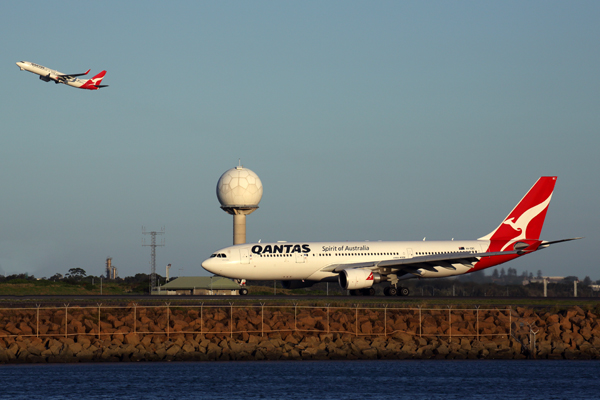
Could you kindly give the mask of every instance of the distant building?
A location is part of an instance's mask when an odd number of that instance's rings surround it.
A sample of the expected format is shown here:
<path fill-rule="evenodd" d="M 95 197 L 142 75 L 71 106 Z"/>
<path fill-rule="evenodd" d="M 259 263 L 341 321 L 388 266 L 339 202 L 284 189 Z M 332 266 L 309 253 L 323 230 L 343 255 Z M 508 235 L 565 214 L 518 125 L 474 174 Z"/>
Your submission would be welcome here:
<path fill-rule="evenodd" d="M 552 277 L 532 278 L 527 278 L 523 280 L 523 285 L 527 285 L 531 283 L 543 283 L 545 278 L 547 281 L 547 283 L 565 283 L 565 281 L 564 281 L 566 277 L 559 276 L 556 276 Z"/>
<path fill-rule="evenodd" d="M 164 285 L 158 287 L 153 294 L 158 295 L 239 295 L 240 286 L 231 279 L 217 276 L 211 277 L 180 277 L 173 279 Z"/>
<path fill-rule="evenodd" d="M 106 260 L 106 279 L 110 279 L 115 280 L 118 276 L 118 272 L 116 267 L 112 265 L 112 259 L 113 258 L 109 257 Z"/>

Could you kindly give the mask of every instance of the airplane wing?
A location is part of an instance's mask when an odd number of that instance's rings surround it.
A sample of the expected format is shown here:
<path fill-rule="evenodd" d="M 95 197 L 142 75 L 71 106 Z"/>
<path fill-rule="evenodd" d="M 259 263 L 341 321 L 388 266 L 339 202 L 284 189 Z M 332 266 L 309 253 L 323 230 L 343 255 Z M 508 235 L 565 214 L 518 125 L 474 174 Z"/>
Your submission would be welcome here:
<path fill-rule="evenodd" d="M 335 264 L 329 265 L 321 270 L 325 272 L 340 272 L 347 269 L 364 268 L 375 270 L 385 268 L 393 269 L 396 274 L 399 272 L 408 273 L 419 275 L 418 270 L 421 269 L 432 271 L 436 271 L 435 267 L 441 267 L 447 269 L 455 270 L 456 268 L 451 264 L 462 264 L 472 269 L 474 263 L 485 257 L 527 253 L 523 250 L 514 250 L 512 251 L 481 253 L 467 253 L 461 252 L 422 256 L 404 259 L 391 259 L 379 261 L 355 263 Z"/>
<path fill-rule="evenodd" d="M 90 71 L 90 69 L 88 69 L 85 73 L 73 74 L 64 74 L 56 75 L 57 79 L 63 81 L 63 80 L 67 80 L 78 76 L 82 76 L 87 75 Z"/>
<path fill-rule="evenodd" d="M 436 267 L 452 270 L 457 270 L 452 264 L 461 264 L 471 269 L 477 261 L 485 257 L 508 255 L 516 254 L 520 255 L 532 252 L 537 250 L 527 250 L 527 244 L 523 242 L 520 247 L 518 243 L 514 245 L 517 250 L 497 252 L 469 253 L 461 252 L 422 256 L 404 259 L 391 259 L 379 261 L 354 263 L 334 264 L 325 267 L 320 271 L 327 272 L 342 272 L 343 270 L 359 268 L 370 269 L 374 271 L 379 271 L 382 275 L 393 274 L 399 275 L 412 274 L 418 276 L 422 274 L 418 270 L 423 270 L 436 272 Z M 549 242 L 542 242 L 537 249 L 542 249 L 547 247 L 552 244 L 580 239 L 582 238 L 573 238 Z"/>

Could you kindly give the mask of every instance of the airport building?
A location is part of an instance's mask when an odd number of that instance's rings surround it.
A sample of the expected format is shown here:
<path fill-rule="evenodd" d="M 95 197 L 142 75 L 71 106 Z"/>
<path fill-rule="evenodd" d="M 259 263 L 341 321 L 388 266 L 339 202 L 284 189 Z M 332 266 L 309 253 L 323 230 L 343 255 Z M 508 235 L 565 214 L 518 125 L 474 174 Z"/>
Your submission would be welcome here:
<path fill-rule="evenodd" d="M 172 280 L 164 285 L 158 287 L 153 294 L 160 295 L 238 295 L 241 287 L 231 279 L 218 276 L 210 277 L 180 277 Z"/>

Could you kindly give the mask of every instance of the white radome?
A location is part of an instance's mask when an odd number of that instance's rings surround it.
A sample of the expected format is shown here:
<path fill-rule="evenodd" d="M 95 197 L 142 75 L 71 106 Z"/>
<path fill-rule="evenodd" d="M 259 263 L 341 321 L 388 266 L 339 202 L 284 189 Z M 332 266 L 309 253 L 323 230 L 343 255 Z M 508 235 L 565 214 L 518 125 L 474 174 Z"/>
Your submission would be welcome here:
<path fill-rule="evenodd" d="M 243 167 L 239 166 L 227 171 L 221 176 L 217 184 L 217 196 L 219 201 L 223 207 L 257 207 L 262 197 L 263 191 L 262 182 L 255 172 Z"/>

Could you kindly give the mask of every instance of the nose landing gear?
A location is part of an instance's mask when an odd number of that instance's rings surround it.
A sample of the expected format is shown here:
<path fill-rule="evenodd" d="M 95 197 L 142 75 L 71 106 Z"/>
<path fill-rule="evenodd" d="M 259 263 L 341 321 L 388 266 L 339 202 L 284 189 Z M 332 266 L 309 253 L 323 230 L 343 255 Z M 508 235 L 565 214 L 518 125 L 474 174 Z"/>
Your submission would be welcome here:
<path fill-rule="evenodd" d="M 235 281 L 237 284 L 241 286 L 241 287 L 239 290 L 239 295 L 247 295 L 248 293 L 248 289 L 245 287 L 246 283 L 246 279 L 236 279 Z"/>

